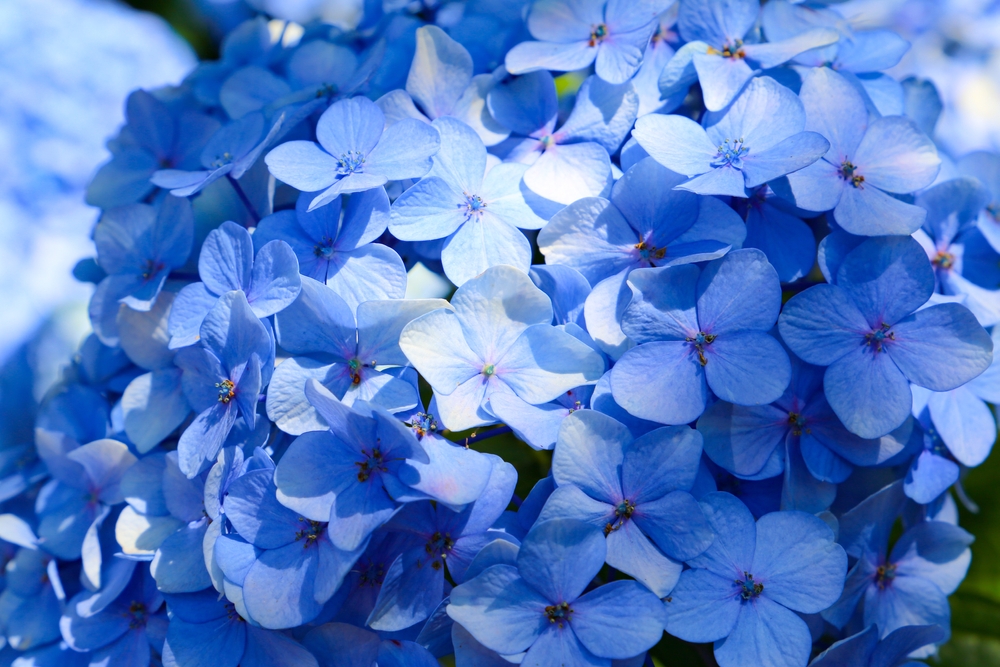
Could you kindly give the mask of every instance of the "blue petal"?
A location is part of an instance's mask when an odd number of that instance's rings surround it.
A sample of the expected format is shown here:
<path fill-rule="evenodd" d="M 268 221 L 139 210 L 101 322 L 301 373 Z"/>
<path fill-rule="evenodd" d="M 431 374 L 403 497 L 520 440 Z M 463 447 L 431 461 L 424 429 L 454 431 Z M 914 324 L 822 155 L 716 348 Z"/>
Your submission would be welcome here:
<path fill-rule="evenodd" d="M 921 504 L 927 504 L 935 500 L 958 480 L 960 470 L 958 465 L 948 459 L 933 453 L 931 450 L 924 450 L 914 461 L 907 475 L 904 486 L 907 496 Z"/>
<path fill-rule="evenodd" d="M 698 323 L 702 331 L 722 335 L 732 332 L 748 330 L 768 330 L 774 325 L 780 310 L 780 285 L 775 271 L 768 263 L 765 255 L 757 249 L 741 249 L 729 253 L 723 258 L 709 263 L 701 274 L 698 285 Z"/>
<path fill-rule="evenodd" d="M 364 168 L 367 172 L 383 176 L 389 180 L 396 180 L 421 177 L 430 170 L 433 156 L 439 151 L 440 139 L 436 130 L 425 123 L 412 119 L 405 119 L 387 127 L 378 145 L 369 155 Z"/>
<path fill-rule="evenodd" d="M 471 81 L 473 72 L 473 60 L 466 49 L 436 26 L 428 25 L 418 29 L 416 33 L 416 50 L 406 83 L 406 90 L 431 118 L 449 115 Z"/>
<path fill-rule="evenodd" d="M 625 495 L 637 503 L 654 500 L 676 490 L 688 491 L 694 483 L 701 457 L 702 441 L 701 434 L 687 426 L 659 428 L 644 435 L 631 442 L 623 438 L 624 459 L 621 470 L 621 487 Z"/>
<path fill-rule="evenodd" d="M 636 523 L 656 544 L 666 555 L 678 560 L 688 560 L 704 552 L 711 544 L 714 538 L 712 530 L 694 498 L 686 491 L 674 491 L 656 500 L 639 503 L 633 516 Z"/>
<path fill-rule="evenodd" d="M 597 656 L 611 658 L 628 658 L 646 651 L 659 641 L 663 633 L 664 616 L 663 607 L 658 598 L 636 582 L 616 581 L 599 587 L 576 600 L 573 606 L 572 628 L 581 644 Z M 635 610 L 635 614 L 621 615 L 621 609 Z"/>
<path fill-rule="evenodd" d="M 709 386 L 720 399 L 743 405 L 761 405 L 777 400 L 785 390 L 791 377 L 791 366 L 784 348 L 771 335 L 757 331 L 739 331 L 722 335 L 706 347 L 704 354 L 707 362 L 703 369 Z"/>
<path fill-rule="evenodd" d="M 549 624 L 543 609 L 551 602 L 536 592 L 519 576 L 517 568 L 502 564 L 489 567 L 476 577 L 456 587 L 452 591 L 447 611 L 449 616 L 472 634 L 475 639 L 487 647 L 503 654 L 516 654 L 529 648 Z"/>
<path fill-rule="evenodd" d="M 526 582 L 551 602 L 572 602 L 578 598 L 604 564 L 606 553 L 605 539 L 599 530 L 581 521 L 570 519 L 558 519 L 538 524 L 525 536 L 518 554 L 518 571 Z"/>
<path fill-rule="evenodd" d="M 634 416 L 656 422 L 672 424 L 686 424 L 695 420 L 704 410 L 708 396 L 704 370 L 688 343 L 679 341 L 650 342 L 633 348 L 624 354 L 611 371 L 612 391 L 615 401 Z"/>
<path fill-rule="evenodd" d="M 875 438 L 883 436 L 901 425 L 909 414 L 912 401 L 909 383 L 887 354 L 874 352 L 869 346 L 856 348 L 830 366 L 824 377 L 824 387 L 829 404 L 848 430 L 864 438 Z"/>
<path fill-rule="evenodd" d="M 926 187 L 932 183 L 938 172 L 941 162 L 933 142 L 919 130 L 911 119 L 901 116 L 887 116 L 872 123 L 858 147 L 854 162 L 865 179 L 877 188 L 900 194 L 909 193 Z"/>
<path fill-rule="evenodd" d="M 677 115 L 650 114 L 637 119 L 633 135 L 641 147 L 646 150 L 653 159 L 672 171 L 689 176 L 693 176 L 710 171 L 718 151 L 706 134 L 704 129 L 691 119 Z"/>
<path fill-rule="evenodd" d="M 866 241 L 850 252 L 838 270 L 836 283 L 847 292 L 865 317 L 872 329 L 879 327 L 884 323 L 893 324 L 926 303 L 933 291 L 934 279 L 933 272 L 922 248 L 911 238 L 879 238 Z"/>
<path fill-rule="evenodd" d="M 750 571 L 756 546 L 756 530 L 753 516 L 744 504 L 733 495 L 721 492 L 706 494 L 701 499 L 701 507 L 717 537 L 705 553 L 687 561 L 692 568 L 704 568 L 717 575 L 730 580 L 735 575 Z M 732 592 L 732 581 L 727 583 Z"/>
<path fill-rule="evenodd" d="M 886 349 L 887 353 L 909 380 L 915 384 L 937 391 L 946 391 L 956 388 L 985 371 L 992 361 L 992 340 L 968 309 L 956 303 L 946 303 L 923 309 L 897 322 L 893 329 L 897 337 Z"/>
<path fill-rule="evenodd" d="M 798 667 L 808 661 L 812 640 L 806 623 L 794 613 L 762 596 L 753 604 L 744 605 L 732 633 L 724 640 L 715 644 L 714 651 L 715 657 L 721 667 L 736 667 L 750 661 L 754 664 L 765 664 L 777 667 Z"/>
<path fill-rule="evenodd" d="M 822 520 L 803 512 L 775 512 L 761 517 L 757 524 L 756 549 L 752 566 L 755 577 L 766 582 L 764 596 L 788 608 L 804 613 L 818 613 L 833 604 L 840 597 L 847 568 L 847 557 L 842 547 L 834 542 L 834 533 Z"/>
<path fill-rule="evenodd" d="M 737 58 L 725 58 L 720 55 L 709 53 L 696 53 L 692 60 L 704 93 L 704 102 L 707 109 L 711 111 L 718 111 L 727 107 L 739 94 L 754 75 L 754 71 L 745 60 Z"/>
<path fill-rule="evenodd" d="M 759 249 L 765 253 L 769 262 L 775 269 L 781 282 L 791 282 L 803 277 L 812 269 L 816 255 L 816 240 L 810 227 L 797 217 L 790 215 L 763 201 L 759 206 L 752 206 L 747 214 L 745 247 Z"/>
<path fill-rule="evenodd" d="M 574 485 L 592 497 L 609 504 L 616 504 L 622 500 L 622 484 L 619 476 L 624 457 L 623 449 L 633 440 L 628 430 L 614 419 L 595 411 L 576 411 L 564 420 L 559 432 L 559 437 L 552 463 L 552 474 L 558 485 Z"/>
<path fill-rule="evenodd" d="M 721 639 L 729 635 L 741 614 L 742 604 L 734 588 L 732 575 L 722 576 L 704 569 L 691 569 L 683 572 L 665 604 L 666 618 L 665 626 L 668 633 L 686 641 L 703 643 Z M 708 624 L 705 619 L 712 619 Z"/>

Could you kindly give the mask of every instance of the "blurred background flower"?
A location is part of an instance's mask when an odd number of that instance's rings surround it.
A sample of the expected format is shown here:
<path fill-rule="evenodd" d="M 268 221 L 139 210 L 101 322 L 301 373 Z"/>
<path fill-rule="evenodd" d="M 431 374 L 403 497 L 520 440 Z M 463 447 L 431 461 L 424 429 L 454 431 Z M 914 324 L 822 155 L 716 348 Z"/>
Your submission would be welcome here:
<path fill-rule="evenodd" d="M 89 237 L 99 210 L 84 204 L 84 189 L 98 166 L 110 155 L 103 144 L 123 121 L 124 98 L 132 89 L 178 83 L 197 61 L 193 49 L 160 17 L 105 0 L 6 0 L 0 4 L 0 153 L 0 296 L 4 306 L 4 326 L 0 328 L 0 360 L 6 359 L 53 311 L 61 312 L 62 323 L 52 329 L 74 350 L 88 326 L 84 310 L 92 286 L 74 280 L 71 273 L 77 260 L 95 254 Z M 66 348 L 56 352 L 65 360 Z"/>
<path fill-rule="evenodd" d="M 938 87 L 944 107 L 937 129 L 937 142 L 954 157 L 979 149 L 997 150 L 1000 146 L 1000 48 L 1000 0 L 852 0 L 836 7 L 858 28 L 888 27 L 894 29 L 911 42 L 912 47 L 899 64 L 887 72 L 901 80 L 913 74 L 930 80 Z"/>

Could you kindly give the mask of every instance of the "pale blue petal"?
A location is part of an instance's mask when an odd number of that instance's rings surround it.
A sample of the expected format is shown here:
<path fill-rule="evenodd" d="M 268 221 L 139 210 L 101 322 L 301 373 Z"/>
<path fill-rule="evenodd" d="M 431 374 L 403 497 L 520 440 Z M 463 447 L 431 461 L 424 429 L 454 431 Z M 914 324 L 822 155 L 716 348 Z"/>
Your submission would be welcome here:
<path fill-rule="evenodd" d="M 816 67 L 805 77 L 799 95 L 806 112 L 806 129 L 821 134 L 829 140 L 832 145 L 826 159 L 835 166 L 853 158 L 868 126 L 868 115 L 864 101 L 857 89 L 830 67 Z"/>
<path fill-rule="evenodd" d="M 432 119 L 450 114 L 471 80 L 473 72 L 473 61 L 467 50 L 437 26 L 427 25 L 416 30 L 416 50 L 406 82 L 406 90 Z"/>
<path fill-rule="evenodd" d="M 457 229 L 467 220 L 463 192 L 441 178 L 432 176 L 422 180 L 404 192 L 393 204 L 390 215 L 389 229 L 392 234 L 401 240 L 427 240 L 446 237 Z"/>
<path fill-rule="evenodd" d="M 326 152 L 315 143 L 310 141 L 291 141 L 282 144 L 271 150 L 265 157 L 265 162 L 274 177 L 304 192 L 313 192 L 326 189 L 335 183 L 338 178 L 338 160 Z"/>
<path fill-rule="evenodd" d="M 926 211 L 920 207 L 908 204 L 890 196 L 873 186 L 854 187 L 845 185 L 839 201 L 834 211 L 836 222 L 845 230 L 853 234 L 865 236 L 908 235 L 920 228 L 926 217 Z"/>
<path fill-rule="evenodd" d="M 441 141 L 435 128 L 414 119 L 404 119 L 386 128 L 379 143 L 369 155 L 364 167 L 366 172 L 383 176 L 389 180 L 397 180 L 420 177 L 428 172 L 432 164 L 432 157 L 438 152 Z"/>
<path fill-rule="evenodd" d="M 748 196 L 746 192 L 743 172 L 730 166 L 717 167 L 682 184 L 676 188 L 704 195 L 728 196 L 744 198 Z"/>
<path fill-rule="evenodd" d="M 573 71 L 584 68 L 591 64 L 597 56 L 597 49 L 589 45 L 585 36 L 582 41 L 564 43 L 527 41 L 519 43 L 507 53 L 504 63 L 506 70 L 512 74 L 524 74 L 540 70 Z"/>
<path fill-rule="evenodd" d="M 639 504 L 633 516 L 635 522 L 666 555 L 679 561 L 688 560 L 704 552 L 712 543 L 715 537 L 713 531 L 694 497 L 684 491 L 674 491 L 656 500 Z"/>
<path fill-rule="evenodd" d="M 767 462 L 775 448 L 782 444 L 789 429 L 787 412 L 773 406 L 744 407 L 721 401 L 712 404 L 698 420 L 697 428 L 704 438 L 704 450 L 711 460 L 731 473 L 744 476 L 758 474 Z"/>
<path fill-rule="evenodd" d="M 645 434 L 631 442 L 624 440 L 625 458 L 621 469 L 622 489 L 625 495 L 637 503 L 655 500 L 673 491 L 690 489 L 694 483 L 701 457 L 702 443 L 701 433 L 687 426 L 662 427 Z"/>
<path fill-rule="evenodd" d="M 933 142 L 919 130 L 911 119 L 901 116 L 891 116 L 879 119 L 872 123 L 858 147 L 854 162 L 866 181 L 878 188 L 895 193 L 908 193 L 929 186 L 937 175 L 941 162 Z"/>
<path fill-rule="evenodd" d="M 667 557 L 646 537 L 634 521 L 626 521 L 621 526 L 609 533 L 607 541 L 607 561 L 610 566 L 633 577 L 658 596 L 666 597 L 676 585 L 683 568 L 682 564 Z M 659 615 L 664 612 L 659 603 L 654 615 Z"/>
<path fill-rule="evenodd" d="M 283 309 L 294 301 L 301 288 L 298 261 L 291 247 L 283 241 L 273 241 L 264 245 L 257 254 L 254 261 L 251 281 L 247 293 L 247 298 L 255 314 L 260 318 L 264 318 Z"/>
<path fill-rule="evenodd" d="M 779 330 L 784 341 L 794 353 L 808 363 L 829 366 L 863 341 L 863 335 L 869 327 L 864 316 L 843 289 L 833 285 L 817 285 L 795 296 L 787 302 L 779 320 Z"/>
<path fill-rule="evenodd" d="M 718 111 L 727 107 L 739 94 L 747 83 L 754 76 L 754 72 L 744 59 L 734 58 L 725 58 L 720 55 L 711 53 L 696 53 L 692 60 L 702 86 L 705 106 L 709 111 Z"/>
<path fill-rule="evenodd" d="M 198 264 L 199 275 L 207 288 L 217 295 L 234 290 L 249 291 L 254 257 L 253 244 L 250 234 L 242 227 L 233 222 L 227 221 L 209 233 L 203 244 Z"/>
<path fill-rule="evenodd" d="M 394 249 L 377 243 L 372 243 L 352 251 L 335 254 L 328 267 L 327 287 L 340 294 L 351 309 L 356 309 L 359 304 L 370 300 L 403 298 L 406 290 L 406 270 L 402 260 Z"/>
<path fill-rule="evenodd" d="M 749 570 L 753 561 L 756 545 L 756 530 L 753 516 L 744 504 L 733 495 L 721 492 L 714 492 L 701 497 L 701 507 L 717 537 L 707 551 L 687 562 L 691 567 L 705 569 L 719 576 L 729 580 L 728 585 L 734 597 L 737 597 L 732 582 L 733 578 Z"/>
<path fill-rule="evenodd" d="M 805 167 L 822 157 L 829 149 L 829 142 L 816 132 L 798 132 L 761 152 L 752 152 L 743 159 L 743 170 L 747 187 L 754 187 Z"/>
<path fill-rule="evenodd" d="M 491 267 L 502 265 L 512 266 L 527 274 L 531 261 L 531 245 L 521 231 L 487 209 L 477 218 L 469 219 L 453 234 L 446 240 L 442 252 L 441 260 L 448 279 L 459 287 Z"/>
<path fill-rule="evenodd" d="M 787 39 L 765 43 L 749 44 L 743 46 L 747 58 L 753 61 L 762 69 L 769 69 L 782 64 L 802 53 L 836 43 L 841 35 L 837 30 L 827 28 L 816 28 Z"/>
<path fill-rule="evenodd" d="M 986 403 L 976 396 L 964 386 L 952 391 L 932 394 L 928 403 L 934 426 L 941 438 L 958 461 L 968 467 L 978 466 L 987 459 L 996 438 L 997 426 L 992 413 Z"/>
<path fill-rule="evenodd" d="M 693 264 L 671 267 L 638 269 L 628 274 L 629 286 L 632 292 L 632 299 L 620 320 L 622 329 L 636 344 L 665 340 L 682 341 L 695 335 L 699 330 L 696 309 L 696 289 L 701 273 Z"/>
<path fill-rule="evenodd" d="M 559 136 L 573 142 L 590 141 L 600 144 L 610 154 L 615 153 L 632 128 L 638 108 L 638 98 L 630 83 L 625 83 L 629 77 L 616 81 L 599 74 L 588 77 L 579 88 L 572 112 L 558 132 Z M 647 35 L 642 41 L 641 48 L 635 50 L 639 55 L 649 39 Z M 607 49 L 602 45 L 599 53 L 604 54 Z M 598 56 L 599 69 L 603 56 Z"/>
<path fill-rule="evenodd" d="M 649 114 L 637 120 L 633 136 L 646 152 L 658 162 L 672 171 L 689 176 L 705 173 L 712 169 L 712 162 L 718 151 L 706 134 L 704 129 L 692 120 L 683 116 L 673 115 Z"/>
<path fill-rule="evenodd" d="M 440 137 L 441 148 L 434 157 L 433 164 L 429 176 L 441 178 L 458 193 L 479 194 L 486 169 L 487 151 L 477 134 L 466 124 L 453 118 L 445 117 L 434 121 L 433 125 Z"/>
<path fill-rule="evenodd" d="M 383 134 L 384 118 L 379 108 L 370 100 L 361 96 L 350 99 L 340 100 L 329 107 L 322 115 L 316 125 L 317 140 L 328 153 L 337 158 L 357 152 L 362 156 L 367 156 L 373 151 Z M 313 191 L 321 189 L 319 186 L 312 188 L 299 188 L 300 190 Z"/>
<path fill-rule="evenodd" d="M 576 144 L 558 144 L 550 146 L 524 174 L 524 184 L 536 194 L 560 204 L 568 205 L 580 198 L 598 196 L 604 191 L 611 173 L 611 164 L 607 151 L 597 143 L 584 142 Z"/>
<path fill-rule="evenodd" d="M 496 377 L 510 387 L 519 397 L 532 404 L 541 404 L 555 399 L 565 392 L 582 385 L 595 382 L 603 375 L 606 367 L 603 357 L 589 346 L 564 331 L 546 324 L 539 324 L 527 328 L 495 362 Z"/>

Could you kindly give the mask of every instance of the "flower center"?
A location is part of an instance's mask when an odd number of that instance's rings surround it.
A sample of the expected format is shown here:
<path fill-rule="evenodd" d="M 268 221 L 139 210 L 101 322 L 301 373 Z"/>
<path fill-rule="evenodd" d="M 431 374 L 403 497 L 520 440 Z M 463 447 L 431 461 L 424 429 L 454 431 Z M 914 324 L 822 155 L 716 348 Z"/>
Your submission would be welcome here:
<path fill-rule="evenodd" d="M 220 168 L 233 162 L 234 158 L 232 154 L 227 151 L 220 155 L 217 155 L 211 165 L 214 168 Z"/>
<path fill-rule="evenodd" d="M 762 594 L 764 587 L 762 583 L 754 581 L 754 578 L 752 574 L 744 572 L 744 580 L 737 579 L 734 583 L 739 587 L 738 591 L 742 600 L 747 601 L 753 600 L 757 598 Z"/>
<path fill-rule="evenodd" d="M 718 146 L 718 152 L 712 163 L 713 166 L 718 167 L 731 166 L 738 169 L 742 168 L 742 158 L 749 152 L 749 148 L 745 146 L 744 139 L 731 140 L 727 138 L 723 143 Z"/>
<path fill-rule="evenodd" d="M 146 260 L 143 266 L 143 271 L 141 275 L 144 281 L 148 281 L 154 276 L 160 273 L 166 266 L 161 262 L 156 262 L 153 260 Z"/>
<path fill-rule="evenodd" d="M 465 203 L 458 204 L 460 209 L 464 209 L 466 220 L 481 217 L 483 211 L 488 205 L 479 195 L 464 193 Z"/>
<path fill-rule="evenodd" d="M 652 266 L 655 266 L 655 260 L 662 260 L 666 255 L 666 248 L 658 248 L 655 246 L 648 244 L 644 239 L 634 246 L 638 251 L 640 259 L 647 262 Z"/>
<path fill-rule="evenodd" d="M 876 580 L 876 584 L 880 590 L 884 590 L 889 585 L 890 585 L 896 576 L 896 565 L 887 563 L 878 567 L 875 579 Z"/>
<path fill-rule="evenodd" d="M 788 423 L 792 425 L 792 434 L 795 436 L 801 436 L 803 432 L 810 433 L 811 429 L 803 428 L 806 424 L 806 419 L 798 413 L 790 412 L 788 415 Z"/>
<path fill-rule="evenodd" d="M 746 57 L 743 47 L 743 40 L 736 39 L 732 44 L 728 42 L 719 50 L 712 47 L 708 47 L 707 53 L 711 55 L 719 55 L 725 58 L 734 59 L 742 59 Z"/>
<path fill-rule="evenodd" d="M 857 166 L 846 159 L 842 164 L 840 170 L 840 174 L 842 179 L 850 182 L 856 188 L 863 189 L 863 184 L 865 180 L 864 176 L 857 173 Z"/>
<path fill-rule="evenodd" d="M 495 368 L 494 364 L 489 364 L 484 366 L 481 372 L 485 377 L 489 378 L 495 374 Z"/>
<path fill-rule="evenodd" d="M 865 335 L 866 344 L 874 349 L 875 352 L 882 352 L 884 345 L 891 341 L 895 340 L 895 334 L 891 330 L 891 326 L 883 322 L 879 328 Z"/>
<path fill-rule="evenodd" d="M 703 366 L 707 365 L 707 359 L 704 354 L 705 346 L 709 345 L 715 340 L 717 336 L 713 334 L 708 334 L 704 332 L 699 332 L 693 337 L 688 337 L 686 340 L 697 350 L 699 363 Z"/>
<path fill-rule="evenodd" d="M 628 499 L 623 499 L 615 509 L 615 515 L 616 519 L 613 523 L 609 522 L 605 524 L 604 531 L 605 536 L 618 529 L 631 517 L 636 507 L 635 503 Z"/>
<path fill-rule="evenodd" d="M 125 615 L 129 620 L 129 629 L 137 629 L 145 626 L 147 621 L 147 608 L 143 603 L 135 601 L 131 601 L 128 611 Z"/>
<path fill-rule="evenodd" d="M 425 551 L 432 558 L 431 567 L 435 570 L 440 570 L 443 565 L 443 561 L 454 546 L 454 542 L 451 538 L 449 533 L 435 532 L 425 545 Z"/>
<path fill-rule="evenodd" d="M 938 251 L 936 255 L 932 260 L 932 263 L 935 267 L 946 270 L 953 268 L 955 259 L 953 254 L 945 251 Z"/>
<path fill-rule="evenodd" d="M 227 405 L 235 396 L 235 385 L 231 380 L 227 379 L 219 383 L 216 383 L 215 386 L 218 390 L 218 401 Z"/>
<path fill-rule="evenodd" d="M 313 250 L 314 256 L 329 260 L 331 259 L 334 253 L 333 246 L 333 239 L 328 236 L 324 236 L 319 244 L 315 245 Z"/>
<path fill-rule="evenodd" d="M 338 172 L 343 175 L 348 175 L 360 170 L 365 162 L 365 155 L 359 151 L 349 151 L 338 158 Z"/>
<path fill-rule="evenodd" d="M 299 522 L 304 523 L 304 527 L 296 532 L 295 541 L 304 540 L 303 548 L 308 548 L 316 542 L 322 534 L 325 527 L 326 523 L 319 522 L 311 520 L 306 520 L 302 517 L 298 517 Z"/>
<path fill-rule="evenodd" d="M 244 618 L 240 616 L 236 609 L 234 604 L 228 601 L 227 601 L 224 606 L 226 610 L 228 618 L 239 622 L 245 622 Z"/>
<path fill-rule="evenodd" d="M 608 30 L 606 25 L 604 23 L 593 26 L 588 43 L 589 47 L 594 47 L 604 41 L 608 34 Z"/>
<path fill-rule="evenodd" d="M 410 421 L 405 423 L 408 426 L 415 432 L 418 437 L 422 437 L 437 430 L 437 422 L 432 414 L 420 412 L 415 415 Z"/>
<path fill-rule="evenodd" d="M 546 615 L 550 623 L 557 623 L 559 628 L 563 628 L 565 623 L 570 622 L 573 610 L 566 601 L 559 604 L 544 607 Z"/>
<path fill-rule="evenodd" d="M 362 565 L 356 570 L 359 574 L 359 587 L 369 586 L 373 587 L 382 585 L 385 575 L 386 568 L 384 563 L 376 562 L 369 558 L 368 562 Z"/>
<path fill-rule="evenodd" d="M 364 461 L 354 462 L 360 468 L 357 477 L 359 481 L 364 482 L 368 480 L 374 472 L 387 472 L 387 468 L 382 453 L 378 447 L 374 447 L 371 451 L 362 448 L 362 453 L 365 457 Z"/>

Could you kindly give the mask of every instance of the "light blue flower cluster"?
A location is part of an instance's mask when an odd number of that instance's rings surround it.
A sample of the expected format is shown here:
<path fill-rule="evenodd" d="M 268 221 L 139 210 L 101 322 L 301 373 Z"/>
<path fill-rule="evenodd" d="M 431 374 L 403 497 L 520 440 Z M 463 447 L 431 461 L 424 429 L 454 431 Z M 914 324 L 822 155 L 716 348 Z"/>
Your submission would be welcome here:
<path fill-rule="evenodd" d="M 376 3 L 355 32 L 253 19 L 227 35 L 220 61 L 201 64 L 180 87 L 132 93 L 128 119 L 90 190 L 105 209 L 94 233 L 99 255 L 76 272 L 97 285 L 89 309 L 94 331 L 23 433 L 0 449 L 0 551 L 6 564 L 0 612 L 7 657 L 26 665 L 426 667 L 451 654 L 456 666 L 641 667 L 664 638 L 707 644 L 720 667 L 888 666 L 931 655 L 950 635 L 948 598 L 966 575 L 973 537 L 958 526 L 952 488 L 988 455 L 998 430 L 990 404 L 1000 401 L 1000 366 L 992 361 L 1000 320 L 1000 156 L 981 152 L 952 161 L 933 142 L 935 107 L 924 83 L 885 76 L 908 45 L 889 31 L 854 32 L 821 2 L 728 0 L 536 0 L 528 2 Z M 552 467 L 541 480 L 503 460 L 529 446 Z M 421 286 L 420 272 L 455 286 L 447 301 Z"/>

